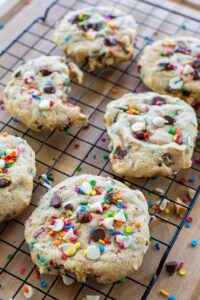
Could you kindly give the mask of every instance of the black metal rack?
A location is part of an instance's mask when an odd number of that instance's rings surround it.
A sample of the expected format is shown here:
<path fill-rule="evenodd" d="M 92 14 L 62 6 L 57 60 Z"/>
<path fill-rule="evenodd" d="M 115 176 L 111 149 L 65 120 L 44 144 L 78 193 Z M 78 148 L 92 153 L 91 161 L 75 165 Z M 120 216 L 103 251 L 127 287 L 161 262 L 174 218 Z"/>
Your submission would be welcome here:
<path fill-rule="evenodd" d="M 67 144 L 62 150 L 55 145 L 50 144 L 50 140 L 54 134 L 54 132 L 49 133 L 45 138 L 35 135 L 31 130 L 18 126 L 13 122 L 13 118 L 9 117 L 6 121 L 0 120 L 1 131 L 6 130 L 13 130 L 18 134 L 25 138 L 33 138 L 39 145 L 36 154 L 45 146 L 51 146 L 52 149 L 58 151 L 59 155 L 51 165 L 43 162 L 37 158 L 37 163 L 44 165 L 47 169 L 47 173 L 55 171 L 63 175 L 72 176 L 76 173 L 77 168 L 85 164 L 92 168 L 95 168 L 97 174 L 105 173 L 119 180 L 124 180 L 116 176 L 109 170 L 107 161 L 99 166 L 90 162 L 86 159 L 97 149 L 103 153 L 108 153 L 107 149 L 100 143 L 101 139 L 105 134 L 104 127 L 91 123 L 92 117 L 99 115 L 103 115 L 104 111 L 102 108 L 103 104 L 106 100 L 113 100 L 111 93 L 112 87 L 118 87 L 124 89 L 128 92 L 139 91 L 142 86 L 141 80 L 136 72 L 132 71 L 131 67 L 136 64 L 138 58 L 145 45 L 153 40 L 157 35 L 166 36 L 165 25 L 175 29 L 173 34 L 180 34 L 180 25 L 174 20 L 172 16 L 180 17 L 182 24 L 188 20 L 194 24 L 195 30 L 188 28 L 186 32 L 194 36 L 200 32 L 200 21 L 194 18 L 161 6 L 155 3 L 157 1 L 136 0 L 130 1 L 118 0 L 114 0 L 110 3 L 122 8 L 126 11 L 135 15 L 139 26 L 148 29 L 150 33 L 149 35 L 143 34 L 139 32 L 138 37 L 139 45 L 136 43 L 137 52 L 133 60 L 121 66 L 108 67 L 92 74 L 92 79 L 86 87 L 84 84 L 78 85 L 82 90 L 78 98 L 73 96 L 70 98 L 84 108 L 90 110 L 90 126 L 98 132 L 97 138 L 91 141 L 80 134 L 84 131 L 89 129 L 82 129 L 75 131 L 69 130 L 68 134 L 71 140 Z M 37 55 L 50 55 L 57 51 L 56 45 L 52 41 L 49 35 L 53 29 L 53 25 L 51 21 L 51 14 L 59 12 L 59 15 L 55 18 L 60 19 L 69 10 L 76 9 L 76 5 L 82 3 L 82 5 L 104 5 L 104 0 L 81 0 L 57 0 L 50 5 L 43 16 L 35 20 L 9 45 L 0 53 L 0 89 L 4 87 L 9 76 L 18 64 L 23 62 L 26 55 L 32 51 Z M 155 217 L 164 223 L 169 224 L 175 228 L 175 230 L 168 243 L 153 236 L 151 238 L 153 242 L 158 242 L 166 247 L 158 266 L 152 276 L 151 280 L 146 284 L 139 280 L 132 277 L 127 278 L 133 284 L 143 286 L 143 291 L 140 299 L 146 300 L 162 269 L 165 262 L 187 218 L 197 199 L 200 192 L 199 187 L 186 183 L 181 183 L 177 176 L 172 177 L 168 177 L 170 183 L 164 194 L 158 207 L 152 213 L 152 217 Z M 194 196 L 189 205 L 181 205 L 186 208 L 186 213 L 178 224 L 165 218 L 158 214 L 159 207 L 165 197 L 172 203 L 177 202 L 169 197 L 168 192 L 174 184 L 179 184 L 194 191 Z M 64 172 L 57 167 L 57 162 L 66 154 L 70 157 L 77 160 L 78 164 L 71 175 Z M 79 296 L 82 290 L 85 286 L 95 291 L 105 299 L 118 299 L 112 296 L 112 292 L 116 284 L 112 284 L 109 289 L 105 292 L 87 282 L 81 285 L 73 299 L 80 299 Z M 69 147 L 76 140 L 87 144 L 89 149 L 82 159 L 68 152 Z M 111 87 L 105 93 L 94 88 L 95 83 L 99 80 L 104 80 L 106 72 L 108 70 L 119 74 L 116 80 L 105 78 Z M 7 274 L 21 281 L 21 283 L 18 288 L 12 296 L 15 299 L 22 287 L 27 281 L 33 270 L 23 279 L 18 276 L 7 269 L 10 259 L 0 270 L 0 274 Z M 28 254 L 23 248 L 24 240 L 17 246 L 12 245 L 1 236 L 10 222 L 2 225 L 0 239 L 1 242 L 11 246 L 15 249 L 14 256 L 19 252 Z M 45 291 L 33 285 L 33 287 L 43 293 L 42 299 L 58 299 L 50 294 L 51 289 L 57 280 L 57 277 Z M 89 92 L 94 93 L 101 99 L 97 105 L 93 106 L 92 100 L 90 103 L 84 101 L 84 96 Z M 147 179 L 141 183 L 132 181 L 134 186 L 145 192 L 152 192 L 148 185 L 151 179 Z M 125 75 L 128 80 L 133 78 L 136 83 L 133 89 L 123 84 L 124 80 Z M 22 55 L 16 55 L 13 50 L 16 45 L 20 46 L 25 49 Z M 48 45 L 46 49 L 36 46 L 41 41 L 45 41 Z M 30 44 L 26 40 L 27 34 L 32 36 L 36 41 Z M 41 185 L 40 180 L 35 180 L 34 193 Z M 9 67 L 3 63 L 6 54 L 10 59 L 10 63 Z M 90 76 L 87 70 L 85 63 L 82 67 L 86 75 Z M 197 166 L 192 166 L 191 170 L 195 172 L 200 172 Z M 41 31 L 34 30 L 38 26 L 43 26 Z M 23 226 L 23 222 L 16 219 L 15 222 Z M 195 149 L 195 156 L 200 153 L 199 149 Z M 153 21 L 153 25 L 149 24 L 148 19 Z M 132 295 L 132 299 L 138 300 Z M 36 206 L 33 202 L 31 205 Z"/>

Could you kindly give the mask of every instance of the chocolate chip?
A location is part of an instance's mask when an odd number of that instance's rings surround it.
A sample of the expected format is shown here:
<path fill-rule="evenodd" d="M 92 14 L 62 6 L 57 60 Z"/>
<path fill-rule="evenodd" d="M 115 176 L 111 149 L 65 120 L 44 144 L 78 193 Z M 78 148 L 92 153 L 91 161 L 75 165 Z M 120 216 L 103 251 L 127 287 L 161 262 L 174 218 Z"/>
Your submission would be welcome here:
<path fill-rule="evenodd" d="M 108 193 L 105 195 L 108 200 L 109 200 L 111 204 L 117 204 L 116 200 L 114 200 L 113 196 L 114 198 L 114 193 L 110 193 L 112 192 Z"/>
<path fill-rule="evenodd" d="M 55 88 L 52 86 L 47 86 L 43 88 L 43 91 L 48 94 L 52 94 L 55 93 Z"/>
<path fill-rule="evenodd" d="M 185 96 L 189 96 L 191 93 L 188 91 L 184 89 L 182 92 L 183 95 Z"/>
<path fill-rule="evenodd" d="M 163 98 L 159 96 L 157 96 L 153 98 L 152 105 L 161 105 L 166 104 L 166 100 Z"/>
<path fill-rule="evenodd" d="M 11 183 L 11 179 L 9 177 L 5 176 L 4 177 L 0 177 L 0 188 L 8 187 Z"/>
<path fill-rule="evenodd" d="M 200 69 L 200 59 L 196 59 L 198 60 L 193 61 L 192 66 L 194 69 Z"/>
<path fill-rule="evenodd" d="M 194 70 L 193 75 L 193 80 L 199 80 L 200 78 L 200 72 L 196 70 Z"/>
<path fill-rule="evenodd" d="M 70 203 L 67 204 L 63 207 L 67 210 L 69 210 L 73 211 L 73 205 Z"/>
<path fill-rule="evenodd" d="M 138 132 L 140 133 L 137 133 L 137 139 L 142 140 L 146 139 L 144 138 L 144 134 L 142 132 Z"/>
<path fill-rule="evenodd" d="M 171 155 L 168 153 L 164 153 L 162 156 L 163 161 L 166 166 L 170 166 L 168 165 L 172 164 Z"/>
<path fill-rule="evenodd" d="M 50 206 L 56 208 L 60 208 L 61 206 L 62 201 L 61 200 L 58 196 L 56 196 L 52 198 L 50 202 Z"/>
<path fill-rule="evenodd" d="M 117 40 L 114 38 L 105 38 L 104 40 L 104 44 L 107 46 L 116 46 L 117 44 Z"/>
<path fill-rule="evenodd" d="M 105 236 L 105 232 L 102 228 L 98 227 L 96 228 L 92 231 L 90 236 L 93 241 L 97 242 L 101 239 L 102 240 L 104 240 Z"/>
<path fill-rule="evenodd" d="M 38 71 L 44 76 L 47 76 L 51 74 L 53 72 L 51 71 L 46 68 L 42 68 Z"/>
<path fill-rule="evenodd" d="M 90 221 L 89 218 L 89 212 L 87 210 L 85 211 L 80 210 L 77 215 L 77 221 L 81 223 L 88 223 Z"/>
<path fill-rule="evenodd" d="M 174 124 L 175 120 L 174 118 L 168 115 L 165 115 L 163 118 L 168 122 L 167 125 L 172 124 Z"/>
<path fill-rule="evenodd" d="M 170 275 L 172 275 L 176 272 L 177 268 L 177 262 L 176 261 L 172 261 L 167 263 L 166 262 L 166 266 L 165 264 L 167 270 Z"/>
<path fill-rule="evenodd" d="M 21 75 L 21 71 L 19 71 L 15 74 L 15 78 L 19 77 Z"/>
<path fill-rule="evenodd" d="M 111 19 L 117 18 L 116 17 L 116 15 L 115 15 L 111 13 L 112 14 L 107 14 L 109 15 L 105 16 Z M 118 17 L 120 17 L 119 15 Z"/>
<path fill-rule="evenodd" d="M 116 157 L 114 158 L 121 159 L 125 157 L 127 153 L 125 149 L 124 149 L 119 146 L 115 149 L 114 155 Z"/>

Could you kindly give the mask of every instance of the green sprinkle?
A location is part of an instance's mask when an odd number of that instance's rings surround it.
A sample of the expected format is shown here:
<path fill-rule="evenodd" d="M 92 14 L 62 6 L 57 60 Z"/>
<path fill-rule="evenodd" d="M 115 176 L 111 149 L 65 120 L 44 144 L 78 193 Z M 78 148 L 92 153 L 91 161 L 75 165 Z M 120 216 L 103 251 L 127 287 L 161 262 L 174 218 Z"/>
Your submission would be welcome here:
<path fill-rule="evenodd" d="M 197 141 L 196 145 L 199 147 L 200 147 L 200 141 Z"/>
<path fill-rule="evenodd" d="M 91 180 L 90 182 L 91 186 L 95 186 L 96 185 L 96 181 L 95 180 Z"/>
<path fill-rule="evenodd" d="M 175 129 L 171 127 L 168 132 L 172 135 L 176 134 L 175 133 Z"/>
<path fill-rule="evenodd" d="M 128 217 L 127 212 L 124 212 L 124 214 L 127 220 Z"/>
<path fill-rule="evenodd" d="M 122 283 L 124 283 L 126 280 L 126 278 L 123 277 L 118 280 Z"/>
<path fill-rule="evenodd" d="M 88 205 L 89 202 L 80 202 L 80 205 Z"/>
<path fill-rule="evenodd" d="M 104 157 L 104 161 L 105 160 L 109 159 L 109 154 L 104 154 L 103 159 Z"/>
<path fill-rule="evenodd" d="M 109 217 L 113 217 L 113 213 L 109 213 L 108 216 Z"/>
<path fill-rule="evenodd" d="M 107 193 L 109 193 L 113 192 L 113 188 L 111 188 L 107 190 Z"/>
<path fill-rule="evenodd" d="M 37 260 L 40 260 L 40 255 L 38 253 L 36 256 Z"/>
<path fill-rule="evenodd" d="M 148 195 L 152 196 L 152 192 L 147 192 Z"/>
<path fill-rule="evenodd" d="M 64 128 L 64 134 L 67 135 L 69 134 L 68 131 L 67 127 L 65 130 Z"/>
<path fill-rule="evenodd" d="M 47 264 L 47 260 L 45 258 L 41 258 L 40 262 L 41 264 L 41 265 L 45 266 Z"/>
<path fill-rule="evenodd" d="M 105 203 L 110 204 L 110 202 L 108 198 L 106 197 L 104 197 L 104 199 Z"/>
<path fill-rule="evenodd" d="M 47 174 L 47 179 L 49 180 L 54 181 L 54 178 L 52 173 L 48 173 L 50 174 Z"/>
<path fill-rule="evenodd" d="M 15 255 L 14 252 L 13 254 L 9 254 L 7 257 L 8 261 L 11 261 Z"/>
<path fill-rule="evenodd" d="M 82 170 L 83 169 L 79 166 L 76 170 L 77 172 L 81 172 Z"/>

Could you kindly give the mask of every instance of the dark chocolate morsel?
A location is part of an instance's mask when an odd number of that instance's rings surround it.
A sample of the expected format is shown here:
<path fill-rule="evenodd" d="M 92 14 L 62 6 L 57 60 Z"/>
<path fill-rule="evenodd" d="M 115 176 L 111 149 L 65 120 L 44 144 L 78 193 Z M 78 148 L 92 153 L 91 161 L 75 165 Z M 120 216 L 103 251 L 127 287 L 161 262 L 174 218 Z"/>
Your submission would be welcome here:
<path fill-rule="evenodd" d="M 166 104 L 166 101 L 163 97 L 157 96 L 153 98 L 152 105 L 161 105 Z"/>
<path fill-rule="evenodd" d="M 177 262 L 176 261 L 172 261 L 170 262 L 169 262 L 165 264 L 166 268 L 166 269 L 170 275 L 172 275 L 176 272 L 177 268 Z"/>
<path fill-rule="evenodd" d="M 193 80 L 199 80 L 200 78 L 200 71 L 194 70 L 193 75 Z"/>
<path fill-rule="evenodd" d="M 50 206 L 56 208 L 60 208 L 61 206 L 62 201 L 61 200 L 58 196 L 54 196 L 51 200 L 50 202 Z"/>
<path fill-rule="evenodd" d="M 116 46 L 117 44 L 117 40 L 114 38 L 105 38 L 104 40 L 104 44 L 107 46 Z"/>
<path fill-rule="evenodd" d="M 142 140 L 146 139 L 144 138 L 144 134 L 142 132 L 138 132 L 140 133 L 137 133 L 137 139 Z"/>
<path fill-rule="evenodd" d="M 99 227 L 96 228 L 92 231 L 90 236 L 93 241 L 97 242 L 101 239 L 102 240 L 104 240 L 105 236 L 105 232 L 104 229 L 103 229 Z"/>
<path fill-rule="evenodd" d="M 188 91 L 184 89 L 182 92 L 183 95 L 185 96 L 189 96 L 191 93 Z"/>
<path fill-rule="evenodd" d="M 193 61 L 192 66 L 194 69 L 200 69 L 200 59 L 195 59 L 197 60 Z"/>
<path fill-rule="evenodd" d="M 170 166 L 168 165 L 172 164 L 172 162 L 170 153 L 164 153 L 162 156 L 163 161 L 166 166 Z"/>
<path fill-rule="evenodd" d="M 89 212 L 87 210 L 85 211 L 80 210 L 77 215 L 77 221 L 81 223 L 88 223 L 90 221 L 89 218 Z"/>
<path fill-rule="evenodd" d="M 73 205 L 70 203 L 67 204 L 63 207 L 67 210 L 69 210 L 73 211 Z"/>
<path fill-rule="evenodd" d="M 166 124 L 174 124 L 175 120 L 174 118 L 168 115 L 166 115 L 163 117 L 168 123 Z"/>
<path fill-rule="evenodd" d="M 0 176 L 0 188 L 8 187 L 11 183 L 11 179 L 10 178 L 6 176 L 2 176 L 1 178 Z"/>
<path fill-rule="evenodd" d="M 19 71 L 15 74 L 15 78 L 19 77 L 21 75 L 21 71 Z"/>
<path fill-rule="evenodd" d="M 119 146 L 115 149 L 114 155 L 116 157 L 114 158 L 121 159 L 125 157 L 127 153 L 125 149 L 124 149 Z"/>
<path fill-rule="evenodd" d="M 44 76 L 47 76 L 51 74 L 53 72 L 51 71 L 46 68 L 42 68 L 38 71 Z"/>
<path fill-rule="evenodd" d="M 48 94 L 52 94 L 55 93 L 55 88 L 52 86 L 47 86 L 43 88 L 43 91 Z"/>

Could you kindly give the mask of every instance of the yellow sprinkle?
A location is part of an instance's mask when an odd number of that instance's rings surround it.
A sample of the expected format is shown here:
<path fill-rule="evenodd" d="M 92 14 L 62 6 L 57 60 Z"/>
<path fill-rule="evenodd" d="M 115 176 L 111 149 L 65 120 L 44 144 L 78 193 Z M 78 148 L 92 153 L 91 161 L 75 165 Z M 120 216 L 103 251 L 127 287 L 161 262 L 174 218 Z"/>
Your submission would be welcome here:
<path fill-rule="evenodd" d="M 70 241 L 71 240 L 66 240 L 66 243 L 69 243 Z"/>
<path fill-rule="evenodd" d="M 71 248 L 69 249 L 68 249 L 66 253 L 68 256 L 72 256 L 74 253 L 74 252 Z"/>
<path fill-rule="evenodd" d="M 132 230 L 131 226 L 127 226 L 125 230 L 126 230 L 127 233 L 131 233 L 132 231 Z"/>
<path fill-rule="evenodd" d="M 103 240 L 99 239 L 99 241 L 98 241 L 100 244 L 105 245 L 105 242 Z"/>
<path fill-rule="evenodd" d="M 166 291 L 162 289 L 160 291 L 161 294 L 168 297 L 170 294 Z"/>
<path fill-rule="evenodd" d="M 129 188 L 131 185 L 132 184 L 126 181 L 124 181 L 124 184 L 128 186 Z"/>
<path fill-rule="evenodd" d="M 83 256 L 87 256 L 87 251 L 85 249 L 83 252 Z"/>
<path fill-rule="evenodd" d="M 119 202 L 123 202 L 123 200 L 121 199 L 116 200 Z"/>
<path fill-rule="evenodd" d="M 105 220 L 106 219 L 108 218 L 108 215 L 105 215 L 103 216 Z"/>
<path fill-rule="evenodd" d="M 67 213 L 70 217 L 72 215 L 72 211 L 71 210 L 67 210 Z"/>
<path fill-rule="evenodd" d="M 90 194 L 92 195 L 96 195 L 97 194 L 96 190 L 91 190 Z"/>
<path fill-rule="evenodd" d="M 119 112 L 124 113 L 124 111 L 123 110 L 119 110 Z"/>
<path fill-rule="evenodd" d="M 113 199 L 116 200 L 119 198 L 116 196 L 114 196 Z"/>
<path fill-rule="evenodd" d="M 93 39 L 90 35 L 86 35 L 86 39 L 92 41 Z"/>
<path fill-rule="evenodd" d="M 60 240 L 62 240 L 62 237 L 60 236 L 57 238 Z"/>
<path fill-rule="evenodd" d="M 62 216 L 59 218 L 62 220 L 64 220 L 64 217 Z"/>
<path fill-rule="evenodd" d="M 164 212 L 167 214 L 171 213 L 169 212 L 171 211 L 167 208 L 165 208 Z"/>
<path fill-rule="evenodd" d="M 175 134 L 173 138 L 173 141 L 176 141 L 177 139 L 177 134 Z"/>
<path fill-rule="evenodd" d="M 186 270 L 184 269 L 180 269 L 179 272 L 180 275 L 183 276 L 186 274 Z"/>
<path fill-rule="evenodd" d="M 43 77 L 42 73 L 40 72 L 38 73 L 39 77 Z"/>
<path fill-rule="evenodd" d="M 77 244 L 76 242 L 74 246 L 77 248 L 75 249 L 80 249 L 81 247 L 81 246 L 80 242 L 77 242 Z"/>

